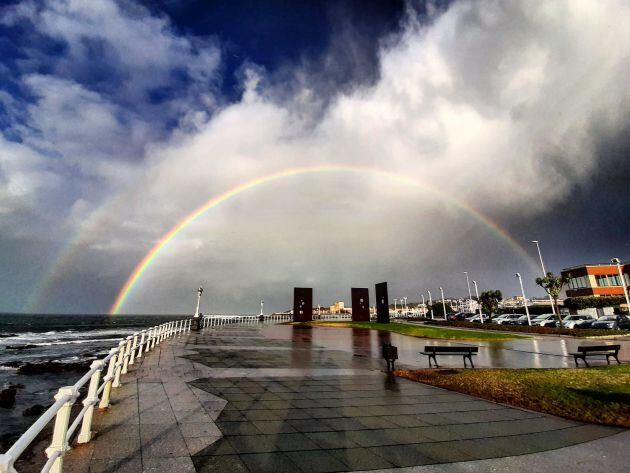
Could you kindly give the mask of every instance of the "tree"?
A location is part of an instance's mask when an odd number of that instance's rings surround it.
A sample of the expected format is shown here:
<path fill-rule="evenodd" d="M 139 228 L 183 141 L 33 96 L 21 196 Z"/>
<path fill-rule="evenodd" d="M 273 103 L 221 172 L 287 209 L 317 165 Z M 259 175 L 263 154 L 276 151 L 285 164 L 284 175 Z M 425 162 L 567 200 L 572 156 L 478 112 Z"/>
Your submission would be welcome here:
<path fill-rule="evenodd" d="M 479 297 L 483 312 L 486 314 L 490 315 L 498 312 L 499 307 L 499 303 L 502 299 L 502 294 L 500 290 L 490 290 L 486 291 L 483 291 Z"/>
<path fill-rule="evenodd" d="M 557 316 L 560 328 L 562 325 L 562 319 L 558 307 L 558 299 L 563 287 L 567 284 L 571 277 L 571 274 L 556 276 L 551 272 L 547 272 L 545 277 L 541 278 L 541 277 L 536 278 L 536 284 L 542 287 L 552 298 L 554 302 L 555 311 Z"/>
<path fill-rule="evenodd" d="M 433 303 L 432 306 L 428 306 L 428 314 L 430 318 L 430 311 L 432 308 L 433 312 L 434 318 L 439 319 L 445 319 L 444 308 L 441 300 Z M 453 312 L 452 308 L 450 304 L 445 302 L 445 306 L 446 308 L 447 314 Z"/>

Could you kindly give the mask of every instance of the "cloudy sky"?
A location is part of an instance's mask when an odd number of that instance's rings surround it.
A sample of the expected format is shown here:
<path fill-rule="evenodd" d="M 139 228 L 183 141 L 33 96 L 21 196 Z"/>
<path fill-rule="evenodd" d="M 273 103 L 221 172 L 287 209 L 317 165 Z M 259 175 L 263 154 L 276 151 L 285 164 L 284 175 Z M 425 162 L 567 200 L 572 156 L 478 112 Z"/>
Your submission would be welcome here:
<path fill-rule="evenodd" d="M 349 289 L 388 280 L 391 296 L 419 300 L 422 290 L 462 297 L 467 293 L 464 270 L 484 289 L 498 288 L 510 296 L 519 290 L 513 272 L 522 272 L 529 295 L 542 295 L 533 282 L 539 271 L 533 238 L 541 241 L 546 264 L 552 271 L 587 262 L 606 262 L 612 255 L 629 260 L 630 196 L 630 4 L 622 0 L 459 0 L 451 2 L 341 1 L 198 2 L 103 0 L 24 0 L 0 6 L 0 311 L 107 312 L 134 268 L 171 228 L 207 201 L 246 182 L 293 168 L 329 167 L 327 171 L 297 173 L 254 186 L 202 214 L 163 248 L 133 287 L 121 311 L 129 313 L 184 313 L 194 311 L 196 287 L 205 286 L 203 311 L 255 312 L 262 297 L 269 311 L 290 307 L 293 286 L 314 286 L 316 303 L 328 304 L 337 299 L 349 300 Z"/>

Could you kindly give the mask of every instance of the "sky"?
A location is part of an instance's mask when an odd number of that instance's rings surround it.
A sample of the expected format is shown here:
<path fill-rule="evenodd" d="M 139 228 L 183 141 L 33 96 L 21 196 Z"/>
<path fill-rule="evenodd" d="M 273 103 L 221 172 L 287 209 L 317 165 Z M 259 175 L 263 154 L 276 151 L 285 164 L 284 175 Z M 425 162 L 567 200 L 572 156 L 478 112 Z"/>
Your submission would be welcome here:
<path fill-rule="evenodd" d="M 267 312 L 291 307 L 292 287 L 314 287 L 314 303 L 350 302 L 350 289 L 388 280 L 391 298 L 437 297 L 441 285 L 447 297 L 467 297 L 465 270 L 482 290 L 500 288 L 507 297 L 520 292 L 514 272 L 522 273 L 527 296 L 543 296 L 533 279 L 541 272 L 533 240 L 539 240 L 547 268 L 552 271 L 585 263 L 605 263 L 612 257 L 630 260 L 630 185 L 630 3 L 620 0 L 291 1 L 205 1 L 26 0 L 2 3 L 0 15 L 0 312 L 107 313 L 138 264 L 171 230 L 208 201 L 242 185 L 247 188 L 202 213 L 161 248 L 129 290 L 120 313 L 188 313 L 194 310 L 197 286 L 204 286 L 202 313 L 257 313 L 262 298 Z"/>

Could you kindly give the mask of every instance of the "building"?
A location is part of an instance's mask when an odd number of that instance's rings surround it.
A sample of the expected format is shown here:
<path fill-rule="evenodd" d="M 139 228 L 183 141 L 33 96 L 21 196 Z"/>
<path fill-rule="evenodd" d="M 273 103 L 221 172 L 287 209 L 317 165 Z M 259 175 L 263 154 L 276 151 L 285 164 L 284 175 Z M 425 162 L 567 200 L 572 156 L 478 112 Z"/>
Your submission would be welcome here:
<path fill-rule="evenodd" d="M 337 301 L 332 305 L 330 307 L 330 313 L 333 314 L 339 314 L 346 313 L 346 310 L 345 305 L 343 301 Z"/>
<path fill-rule="evenodd" d="M 624 296 L 622 281 L 628 289 L 630 285 L 630 262 L 626 262 L 621 265 L 623 277 L 623 281 L 619 274 L 617 266 L 612 264 L 587 264 L 564 269 L 561 271 L 561 275 L 570 277 L 567 288 L 565 289 L 567 297 L 596 296 Z"/>

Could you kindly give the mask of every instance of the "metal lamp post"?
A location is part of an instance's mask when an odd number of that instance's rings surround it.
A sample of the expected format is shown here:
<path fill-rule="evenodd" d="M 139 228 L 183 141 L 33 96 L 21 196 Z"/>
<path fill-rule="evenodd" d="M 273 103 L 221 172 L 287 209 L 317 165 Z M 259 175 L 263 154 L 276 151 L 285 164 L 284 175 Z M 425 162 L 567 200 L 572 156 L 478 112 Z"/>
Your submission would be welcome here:
<path fill-rule="evenodd" d="M 467 284 L 469 295 L 469 312 L 472 312 L 472 298 L 470 285 L 469 276 L 467 271 L 464 271 L 464 273 L 466 277 Z"/>
<path fill-rule="evenodd" d="M 434 313 L 432 305 L 432 299 L 430 290 L 427 290 L 429 299 L 429 305 L 431 309 L 430 308 L 431 315 L 431 319 L 434 319 Z"/>
<path fill-rule="evenodd" d="M 395 304 L 394 312 L 395 312 L 394 316 L 397 316 L 397 303 L 398 299 L 395 298 L 394 300 Z"/>
<path fill-rule="evenodd" d="M 198 291 L 198 296 L 195 314 L 194 315 L 195 318 L 199 318 L 200 315 L 199 314 L 200 302 L 201 296 L 203 292 L 203 288 L 199 286 Z"/>
<path fill-rule="evenodd" d="M 260 304 L 260 308 L 259 321 L 263 321 L 264 319 L 264 300 L 261 299 Z"/>
<path fill-rule="evenodd" d="M 527 304 L 527 300 L 525 294 L 521 275 L 518 272 L 514 274 L 519 280 L 520 285 L 522 293 L 524 304 L 525 309 L 528 321 L 528 325 L 532 326 L 531 325 L 531 321 L 529 312 Z"/>
<path fill-rule="evenodd" d="M 611 262 L 616 265 L 619 273 L 620 278 L 620 282 L 622 286 L 624 293 L 628 310 L 630 311 L 630 300 L 625 280 L 622 271 L 620 263 L 620 260 L 617 258 L 613 258 L 612 257 Z"/>
<path fill-rule="evenodd" d="M 542 273 L 543 278 L 546 277 L 546 272 L 541 252 L 539 242 L 538 240 L 534 240 L 531 242 L 536 245 L 541 265 Z M 552 296 L 549 293 L 549 299 L 552 311 L 553 314 L 556 315 L 556 309 L 555 309 Z"/>
<path fill-rule="evenodd" d="M 447 320 L 447 315 L 446 311 L 444 295 L 443 289 L 442 287 L 438 288 L 440 289 L 442 302 L 444 315 L 444 319 Z"/>
<path fill-rule="evenodd" d="M 423 294 L 421 294 L 422 300 L 423 316 L 426 317 L 426 310 L 425 299 Z"/>
<path fill-rule="evenodd" d="M 477 284 L 475 280 L 473 280 L 473 284 L 475 289 L 476 297 L 477 297 L 480 320 L 482 324 L 484 323 L 482 310 L 479 297 L 478 288 Z"/>
<path fill-rule="evenodd" d="M 404 301 L 404 313 L 406 317 L 408 313 L 407 301 L 407 297 L 403 297 Z"/>

